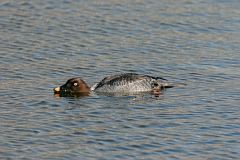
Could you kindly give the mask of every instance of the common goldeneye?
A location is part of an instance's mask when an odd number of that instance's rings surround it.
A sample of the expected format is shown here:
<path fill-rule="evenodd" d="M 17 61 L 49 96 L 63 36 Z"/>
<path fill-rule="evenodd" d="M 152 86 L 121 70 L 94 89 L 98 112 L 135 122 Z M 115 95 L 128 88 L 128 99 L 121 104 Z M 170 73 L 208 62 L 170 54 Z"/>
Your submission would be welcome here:
<path fill-rule="evenodd" d="M 76 95 L 81 96 L 85 96 L 90 95 L 91 92 L 93 92 L 105 94 L 122 93 L 122 94 L 146 92 L 151 92 L 156 95 L 161 93 L 159 92 L 165 88 L 169 88 L 174 87 L 173 85 L 168 83 L 166 79 L 159 77 L 155 77 L 147 75 L 144 75 L 132 73 L 123 73 L 125 74 L 121 74 L 105 77 L 103 80 L 91 87 L 88 86 L 87 83 L 80 78 L 72 78 L 68 80 L 65 84 L 59 87 L 53 89 L 55 94 L 59 94 L 61 96 L 74 96 Z"/>

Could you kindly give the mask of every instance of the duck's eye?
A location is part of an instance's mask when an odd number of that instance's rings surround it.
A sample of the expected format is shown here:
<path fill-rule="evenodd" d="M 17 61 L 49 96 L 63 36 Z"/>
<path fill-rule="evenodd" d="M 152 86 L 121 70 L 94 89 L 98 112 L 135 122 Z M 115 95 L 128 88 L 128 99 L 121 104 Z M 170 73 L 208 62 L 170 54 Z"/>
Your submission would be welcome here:
<path fill-rule="evenodd" d="M 75 86 L 77 86 L 79 84 L 75 82 L 75 83 L 72 84 Z"/>

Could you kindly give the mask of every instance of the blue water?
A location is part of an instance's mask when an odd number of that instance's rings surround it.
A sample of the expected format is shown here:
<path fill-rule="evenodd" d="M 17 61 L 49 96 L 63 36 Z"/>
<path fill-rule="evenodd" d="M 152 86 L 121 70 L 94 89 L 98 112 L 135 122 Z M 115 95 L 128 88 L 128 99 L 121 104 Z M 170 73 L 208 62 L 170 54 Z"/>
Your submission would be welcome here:
<path fill-rule="evenodd" d="M 173 1 L 165 0 L 131 1 L 103 0 L 81 1 L 63 0 L 55 1 L 45 0 L 19 1 L 3 0 L 0 4 L 0 149 L 0 159 L 61 159 L 65 160 L 90 159 L 165 159 L 173 160 L 184 159 L 238 159 L 240 155 L 240 112 L 239 108 L 240 100 L 240 13 L 238 0 L 225 0 L 195 1 L 185 0 Z M 168 89 L 157 98 L 147 94 L 143 97 L 127 96 L 114 97 L 96 95 L 78 98 L 54 97 L 52 89 L 66 82 L 68 78 L 80 76 L 91 86 L 106 76 L 125 72 L 131 72 L 163 77 L 174 83 L 184 83 L 188 86 Z"/>

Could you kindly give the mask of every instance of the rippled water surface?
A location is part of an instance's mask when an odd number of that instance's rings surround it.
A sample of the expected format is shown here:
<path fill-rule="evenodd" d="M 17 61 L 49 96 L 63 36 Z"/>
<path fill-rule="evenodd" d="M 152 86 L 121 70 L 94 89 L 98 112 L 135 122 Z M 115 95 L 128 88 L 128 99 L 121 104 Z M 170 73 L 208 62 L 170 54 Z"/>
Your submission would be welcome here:
<path fill-rule="evenodd" d="M 135 0 L 131 1 L 103 0 L 84 1 L 80 0 L 60 0 L 56 1 L 44 0 L 1 0 L 0 5 L 0 150 L 0 159 L 110 159 L 230 159 L 238 159 L 240 155 L 240 113 L 239 109 L 240 95 L 240 2 L 236 0 L 213 0 L 205 1 L 177 0 Z M 132 72 L 163 77 L 174 83 L 186 83 L 187 86 L 168 89 L 158 99 L 148 94 L 142 97 L 128 96 L 113 97 L 96 95 L 78 98 L 55 97 L 51 89 L 62 84 L 68 79 L 77 76 L 81 77 L 91 85 L 108 75 L 125 72 Z"/>

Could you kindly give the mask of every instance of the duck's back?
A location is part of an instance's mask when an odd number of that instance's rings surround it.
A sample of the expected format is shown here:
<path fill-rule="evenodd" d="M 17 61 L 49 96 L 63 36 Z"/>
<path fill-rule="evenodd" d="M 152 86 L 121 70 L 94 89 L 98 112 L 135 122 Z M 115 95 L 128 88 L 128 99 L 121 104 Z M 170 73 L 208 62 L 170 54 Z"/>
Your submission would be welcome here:
<path fill-rule="evenodd" d="M 107 93 L 114 92 L 120 92 L 124 93 L 129 92 L 146 92 L 151 91 L 154 86 L 158 85 L 162 85 L 164 84 L 163 80 L 165 79 L 158 77 L 154 77 L 145 75 L 141 75 L 133 73 L 126 73 L 124 74 L 117 75 L 111 76 L 109 76 L 105 78 L 91 89 L 95 91 L 96 92 L 109 92 Z"/>

